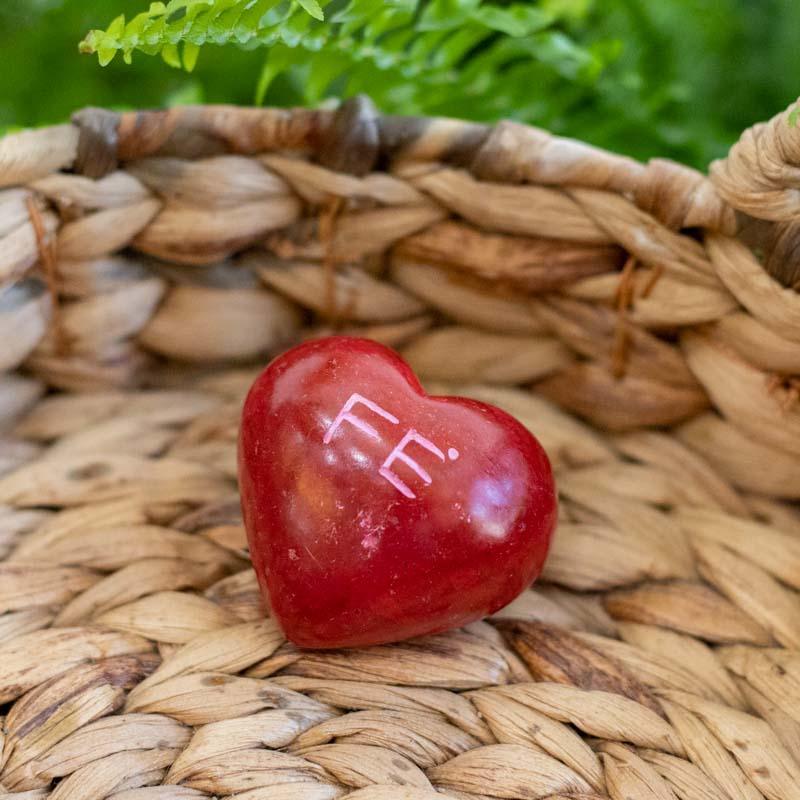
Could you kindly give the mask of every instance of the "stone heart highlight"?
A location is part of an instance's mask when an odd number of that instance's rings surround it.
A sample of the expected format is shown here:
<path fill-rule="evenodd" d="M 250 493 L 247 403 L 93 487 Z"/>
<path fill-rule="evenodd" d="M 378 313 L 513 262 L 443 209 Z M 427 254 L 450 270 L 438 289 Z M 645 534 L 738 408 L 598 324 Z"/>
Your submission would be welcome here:
<path fill-rule="evenodd" d="M 555 487 L 547 455 L 535 438 L 515 418 L 492 406 L 465 398 L 428 396 L 407 364 L 394 351 L 372 341 L 347 337 L 332 337 L 304 343 L 277 358 L 263 371 L 250 390 L 243 409 L 239 446 L 240 492 L 252 559 L 262 591 L 289 639 L 302 647 L 329 648 L 384 643 L 461 626 L 505 606 L 537 577 L 546 556 L 557 515 Z"/>

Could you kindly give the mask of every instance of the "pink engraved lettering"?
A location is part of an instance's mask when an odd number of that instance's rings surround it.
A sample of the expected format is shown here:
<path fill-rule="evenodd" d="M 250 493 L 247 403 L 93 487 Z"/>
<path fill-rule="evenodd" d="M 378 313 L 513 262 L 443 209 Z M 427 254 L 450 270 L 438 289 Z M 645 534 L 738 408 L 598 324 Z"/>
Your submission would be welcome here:
<path fill-rule="evenodd" d="M 323 444 L 329 444 L 336 431 L 345 420 L 372 438 L 380 439 L 378 432 L 374 427 L 355 416 L 351 411 L 356 404 L 362 404 L 370 410 L 393 424 L 398 424 L 400 420 L 375 403 L 357 393 L 353 393 L 344 405 L 326 432 L 323 440 Z"/>
<path fill-rule="evenodd" d="M 404 495 L 412 500 L 417 496 L 390 468 L 396 459 L 402 461 L 420 477 L 427 486 L 432 480 L 428 472 L 404 452 L 404 448 L 412 441 L 417 443 L 438 457 L 441 461 L 445 461 L 444 453 L 432 442 L 419 434 L 415 430 L 410 429 L 386 459 L 379 470 L 379 474 L 388 481 Z"/>

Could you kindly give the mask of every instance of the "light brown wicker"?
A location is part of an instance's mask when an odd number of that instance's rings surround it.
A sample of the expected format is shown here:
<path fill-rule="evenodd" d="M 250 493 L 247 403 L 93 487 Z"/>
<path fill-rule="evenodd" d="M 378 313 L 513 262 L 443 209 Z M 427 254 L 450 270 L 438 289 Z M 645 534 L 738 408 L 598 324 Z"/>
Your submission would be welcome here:
<path fill-rule="evenodd" d="M 233 797 L 243 800 L 432 800 L 436 797 L 598 800 L 798 800 L 800 796 L 800 322 L 800 177 L 800 132 L 784 114 L 746 133 L 727 159 L 711 166 L 711 179 L 667 160 L 640 163 L 510 122 L 492 128 L 455 121 L 381 117 L 361 98 L 332 111 L 192 107 L 121 115 L 87 109 L 69 124 L 0 139 L 0 557 L 0 796 L 29 800 L 180 800 Z M 432 389 L 447 388 L 506 407 L 536 432 L 553 457 L 562 497 L 560 529 L 542 581 L 493 619 L 424 640 L 355 651 L 298 653 L 260 613 L 255 582 L 248 565 L 235 485 L 235 442 L 240 402 L 259 365 L 292 341 L 334 330 L 363 333 L 399 348 Z"/>

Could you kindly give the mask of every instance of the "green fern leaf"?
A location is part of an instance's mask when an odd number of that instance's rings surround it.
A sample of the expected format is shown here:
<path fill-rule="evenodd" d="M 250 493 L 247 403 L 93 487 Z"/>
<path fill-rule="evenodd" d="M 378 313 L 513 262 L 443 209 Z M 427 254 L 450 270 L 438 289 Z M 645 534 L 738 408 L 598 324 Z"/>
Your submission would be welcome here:
<path fill-rule="evenodd" d="M 317 1 L 318 0 L 298 0 L 300 6 L 310 15 L 314 18 L 320 21 L 324 20 L 324 15 L 322 9 Z"/>
<path fill-rule="evenodd" d="M 192 72 L 196 65 L 199 55 L 200 50 L 199 46 L 188 41 L 184 44 L 182 58 L 183 67 L 188 72 Z"/>
<path fill-rule="evenodd" d="M 175 68 L 180 68 L 182 65 L 181 59 L 178 50 L 178 46 L 174 44 L 166 44 L 161 51 L 161 55 L 166 64 Z"/>
<path fill-rule="evenodd" d="M 171 0 L 167 3 L 154 3 L 128 23 L 120 16 L 105 30 L 92 30 L 80 45 L 82 52 L 96 53 L 105 64 L 120 50 L 127 62 L 134 51 L 160 55 L 170 65 L 192 71 L 203 46 L 234 44 L 244 48 L 265 47 L 267 56 L 255 85 L 256 102 L 262 102 L 278 77 L 291 76 L 284 84 L 297 88 L 302 103 L 315 104 L 327 96 L 341 97 L 357 92 L 369 93 L 381 107 L 400 113 L 462 113 L 466 107 L 475 118 L 489 119 L 524 108 L 533 114 L 538 107 L 533 93 L 565 81 L 569 88 L 592 85 L 616 55 L 605 39 L 588 47 L 576 43 L 569 32 L 580 5 L 592 0 L 513 0 L 489 2 L 482 0 Z M 559 94 L 579 104 L 582 90 L 568 91 L 562 86 Z"/>
<path fill-rule="evenodd" d="M 472 10 L 471 18 L 481 22 L 494 30 L 501 32 L 513 37 L 520 37 L 527 36 L 548 26 L 553 22 L 553 16 L 537 6 L 517 4 L 510 7 L 504 7 L 493 5 L 485 5 Z"/>

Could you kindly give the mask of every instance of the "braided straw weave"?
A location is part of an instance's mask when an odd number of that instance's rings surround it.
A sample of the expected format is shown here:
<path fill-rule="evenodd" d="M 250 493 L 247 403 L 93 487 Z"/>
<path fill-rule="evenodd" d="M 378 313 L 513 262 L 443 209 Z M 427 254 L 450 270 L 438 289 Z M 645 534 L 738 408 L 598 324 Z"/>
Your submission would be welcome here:
<path fill-rule="evenodd" d="M 0 796 L 22 800 L 207 800 L 410 800 L 512 798 L 564 800 L 795 800 L 800 799 L 800 512 L 800 255 L 800 131 L 784 114 L 747 132 L 710 177 L 665 160 L 643 164 L 507 121 L 492 128 L 455 121 L 382 117 L 362 98 L 333 111 L 194 107 L 119 115 L 91 108 L 68 124 L 0 139 L 0 706 Z M 562 495 L 560 528 L 542 580 L 496 617 L 461 630 L 401 644 L 352 651 L 300 652 L 261 613 L 238 508 L 234 452 L 239 408 L 250 382 L 269 356 L 300 339 L 336 330 L 368 335 L 399 348 L 429 386 L 497 403 L 531 426 L 551 454 Z"/>

